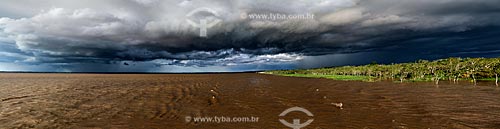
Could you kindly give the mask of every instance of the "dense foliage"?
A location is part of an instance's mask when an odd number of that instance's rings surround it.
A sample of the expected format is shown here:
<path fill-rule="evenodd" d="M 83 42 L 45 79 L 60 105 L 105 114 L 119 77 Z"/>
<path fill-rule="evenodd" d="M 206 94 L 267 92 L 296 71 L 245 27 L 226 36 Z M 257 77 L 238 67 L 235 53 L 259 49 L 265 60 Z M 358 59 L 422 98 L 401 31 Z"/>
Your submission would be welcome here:
<path fill-rule="evenodd" d="M 328 68 L 297 70 L 272 71 L 269 73 L 276 74 L 301 74 L 324 75 L 339 75 L 362 76 L 367 76 L 379 79 L 396 79 L 402 82 L 405 81 L 435 81 L 436 85 L 441 80 L 457 81 L 461 79 L 468 80 L 473 80 L 475 83 L 477 79 L 494 78 L 498 81 L 498 74 L 500 74 L 500 58 L 449 58 L 447 59 L 442 59 L 433 61 L 421 60 L 411 63 L 407 63 L 384 65 L 373 63 L 369 65 L 359 66 L 347 66 Z"/>

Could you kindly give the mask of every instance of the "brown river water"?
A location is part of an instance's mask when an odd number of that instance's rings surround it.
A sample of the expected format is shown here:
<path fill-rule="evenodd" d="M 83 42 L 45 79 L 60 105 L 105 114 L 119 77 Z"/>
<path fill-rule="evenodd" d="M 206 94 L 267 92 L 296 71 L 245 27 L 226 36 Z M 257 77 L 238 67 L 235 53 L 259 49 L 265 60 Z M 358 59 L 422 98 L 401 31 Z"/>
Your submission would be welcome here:
<path fill-rule="evenodd" d="M 51 129 L 58 128 L 97 129 L 145 128 L 149 129 L 162 128 L 194 128 L 207 129 L 211 128 L 224 129 L 248 128 L 269 129 L 291 129 L 280 122 L 279 118 L 293 123 L 291 119 L 300 119 L 299 124 L 308 120 L 314 121 L 302 129 L 329 129 L 333 128 L 376 129 L 403 128 L 415 129 L 456 128 L 500 128 L 500 88 L 495 86 L 493 82 L 483 82 L 475 86 L 468 82 L 452 83 L 444 81 L 437 86 L 432 83 L 359 82 L 355 81 L 338 81 L 321 79 L 285 77 L 252 73 L 224 74 L 30 74 L 2 73 L 0 77 L 0 128 L 43 128 Z M 296 111 L 283 116 L 279 116 L 284 110 L 296 106 L 301 107 L 311 112 L 312 116 Z M 236 120 L 221 122 L 206 122 L 194 120 L 201 117 L 205 118 L 224 117 Z M 241 120 L 249 117 L 258 118 L 251 121 Z"/>

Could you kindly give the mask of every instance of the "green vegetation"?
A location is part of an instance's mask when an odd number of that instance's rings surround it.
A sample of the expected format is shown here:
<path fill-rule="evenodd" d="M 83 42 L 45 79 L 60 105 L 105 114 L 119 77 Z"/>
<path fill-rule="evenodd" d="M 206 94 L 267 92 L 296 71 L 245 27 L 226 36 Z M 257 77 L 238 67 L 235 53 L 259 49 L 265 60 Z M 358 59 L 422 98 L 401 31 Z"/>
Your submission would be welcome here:
<path fill-rule="evenodd" d="M 462 80 L 471 80 L 475 85 L 477 80 L 491 80 L 495 81 L 498 87 L 498 77 L 500 73 L 500 58 L 450 58 L 446 59 L 442 59 L 433 61 L 421 60 L 411 63 L 407 63 L 384 65 L 373 63 L 362 66 L 347 66 L 327 68 L 296 70 L 290 70 L 268 71 L 264 73 L 288 76 L 305 77 L 328 78 L 338 80 L 361 80 L 365 81 L 376 80 L 397 80 L 401 82 L 408 81 L 433 81 L 437 84 L 442 80 L 447 80 L 455 82 Z"/>

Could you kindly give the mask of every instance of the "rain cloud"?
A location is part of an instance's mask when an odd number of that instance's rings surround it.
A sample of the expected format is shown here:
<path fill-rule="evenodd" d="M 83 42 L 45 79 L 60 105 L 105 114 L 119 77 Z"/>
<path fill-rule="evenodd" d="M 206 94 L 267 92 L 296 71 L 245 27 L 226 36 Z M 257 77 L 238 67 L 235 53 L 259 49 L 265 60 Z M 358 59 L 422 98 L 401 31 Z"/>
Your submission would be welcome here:
<path fill-rule="evenodd" d="M 136 0 L 101 0 L 76 1 L 50 0 L 44 4 L 33 0 L 6 1 L 0 8 L 0 62 L 7 63 L 12 62 L 29 65 L 39 65 L 70 66 L 74 64 L 122 64 L 126 62 L 146 63 L 159 67 L 165 66 L 188 67 L 225 67 L 263 65 L 270 65 L 264 69 L 282 69 L 274 66 L 285 65 L 289 68 L 300 68 L 304 61 L 311 61 L 318 56 L 322 59 L 327 55 L 338 55 L 368 53 L 385 53 L 386 56 L 403 54 L 413 58 L 438 58 L 454 56 L 492 56 L 500 54 L 499 38 L 500 10 L 500 1 L 484 0 L 427 0 L 411 1 L 389 0 L 366 1 L 360 0 L 277 0 L 273 1 L 261 0 Z M 207 38 L 199 36 L 199 29 L 188 24 L 186 15 L 191 11 L 203 7 L 216 11 L 222 22 L 208 29 Z M 277 20 L 251 19 L 242 15 L 269 13 L 290 14 L 314 14 L 314 19 L 287 19 Z M 311 62 L 307 67 L 331 66 L 337 63 L 329 63 L 318 65 Z M 397 62 L 403 60 L 395 59 L 387 62 Z M 335 60 L 348 62 L 352 60 Z M 249 67 L 250 71 L 256 67 Z"/>

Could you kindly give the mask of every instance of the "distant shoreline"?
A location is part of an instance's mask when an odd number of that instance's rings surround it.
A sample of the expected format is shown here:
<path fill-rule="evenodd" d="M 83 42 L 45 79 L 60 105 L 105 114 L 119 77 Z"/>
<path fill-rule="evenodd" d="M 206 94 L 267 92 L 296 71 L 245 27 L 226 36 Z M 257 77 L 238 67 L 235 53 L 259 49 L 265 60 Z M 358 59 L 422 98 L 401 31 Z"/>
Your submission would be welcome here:
<path fill-rule="evenodd" d="M 263 72 L 261 71 L 251 71 L 233 72 L 33 72 L 15 71 L 0 71 L 0 75 L 2 73 L 37 73 L 56 74 L 228 74 L 247 73 L 254 73 Z"/>

